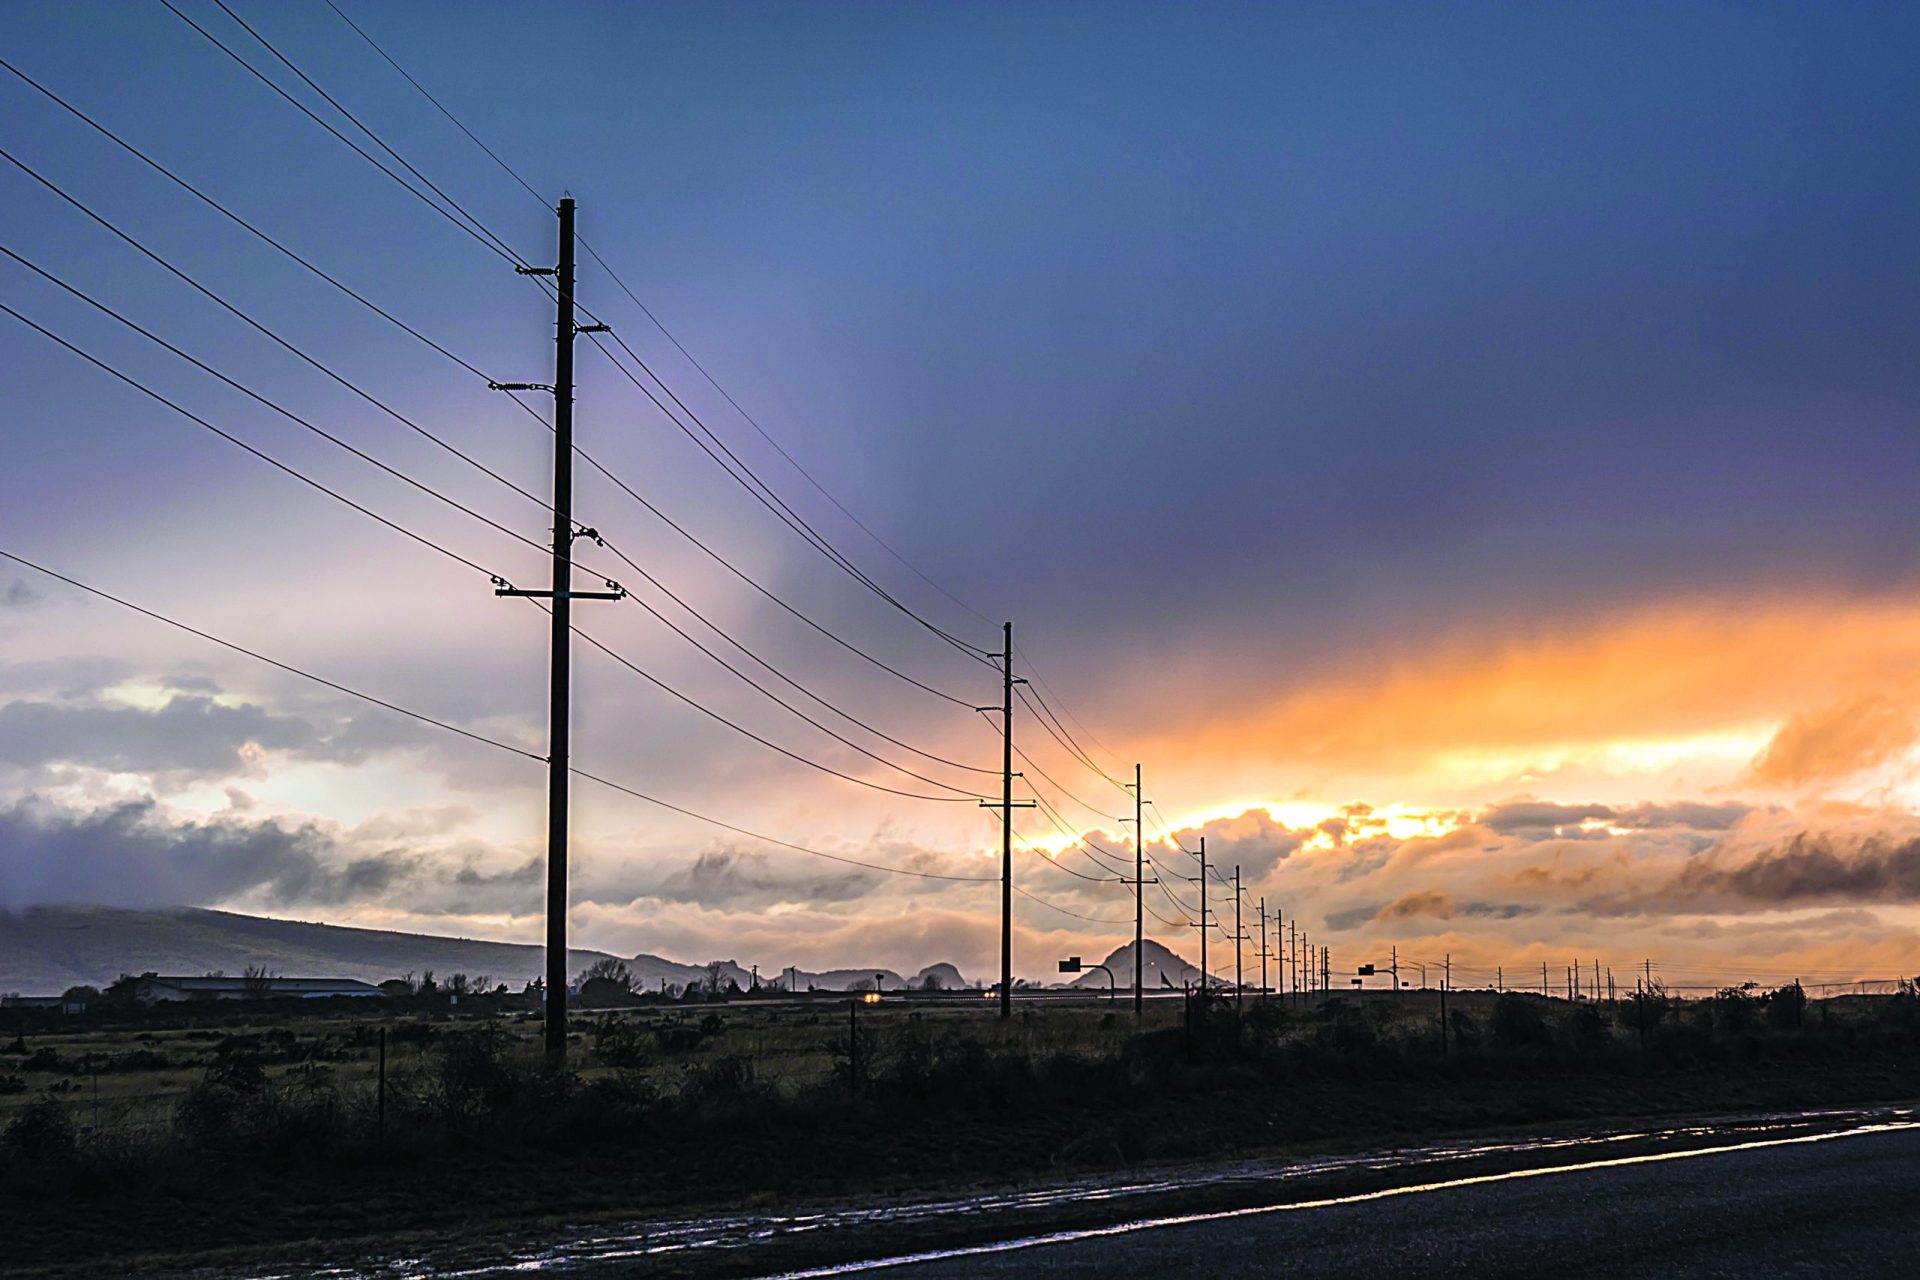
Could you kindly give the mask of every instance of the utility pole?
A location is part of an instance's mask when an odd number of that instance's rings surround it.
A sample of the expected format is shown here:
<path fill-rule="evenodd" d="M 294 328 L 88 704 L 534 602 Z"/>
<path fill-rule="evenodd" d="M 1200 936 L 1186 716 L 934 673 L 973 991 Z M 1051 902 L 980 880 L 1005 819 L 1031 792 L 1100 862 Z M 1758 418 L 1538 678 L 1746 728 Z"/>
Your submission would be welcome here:
<path fill-rule="evenodd" d="M 1137 761 L 1135 782 L 1133 787 L 1136 803 L 1135 825 L 1136 869 L 1135 889 L 1136 905 L 1134 967 L 1134 1010 L 1137 1020 L 1143 1016 L 1143 912 L 1144 908 L 1143 835 L 1143 807 L 1141 781 L 1141 766 Z"/>
<path fill-rule="evenodd" d="M 1013 655 L 1012 622 L 1004 623 L 1002 723 L 1003 727 L 1003 796 L 998 803 L 988 800 L 979 801 L 982 807 L 1002 809 L 1003 863 L 1002 873 L 1001 968 L 999 1015 L 1003 1021 L 1011 1016 L 1012 964 L 1012 902 L 1013 890 L 1012 815 L 1015 808 L 1032 807 L 1035 801 L 1014 801 L 1012 794 L 1012 779 L 1018 775 L 1013 770 L 1013 701 L 1015 684 L 1027 682 L 1013 674 Z"/>
<path fill-rule="evenodd" d="M 1397 943 L 1390 948 L 1390 971 L 1392 975 L 1394 989 L 1397 994 L 1401 990 L 1400 981 L 1398 977 L 1397 952 Z"/>
<path fill-rule="evenodd" d="M 1544 960 L 1541 964 L 1541 993 L 1543 998 L 1549 996 L 1548 987 L 1548 968 L 1547 964 Z"/>
<path fill-rule="evenodd" d="M 1260 898 L 1259 903 L 1260 945 L 1259 952 L 1260 957 L 1261 977 L 1259 992 L 1263 1002 L 1267 993 L 1268 981 L 1267 914 L 1264 898 Z"/>
<path fill-rule="evenodd" d="M 1244 980 L 1243 973 L 1243 941 L 1245 936 L 1242 925 L 1241 905 L 1244 896 L 1241 885 L 1241 867 L 1236 863 L 1234 876 L 1235 898 L 1235 970 L 1236 974 L 1235 1003 L 1237 1011 L 1243 1007 Z"/>
<path fill-rule="evenodd" d="M 1299 960 L 1299 948 L 1297 918 L 1288 921 L 1288 942 L 1291 982 L 1289 992 L 1293 997 L 1294 1003 L 1298 1005 L 1298 992 L 1300 979 Z"/>
<path fill-rule="evenodd" d="M 572 542 L 579 536 L 597 537 L 591 530 L 577 530 L 572 516 L 573 396 L 573 348 L 577 333 L 606 331 L 605 325 L 578 326 L 575 316 L 574 200 L 564 197 L 556 208 L 559 222 L 558 262 L 555 268 L 515 267 L 520 274 L 555 276 L 557 306 L 555 372 L 553 385 L 489 383 L 490 389 L 505 391 L 548 390 L 553 395 L 555 453 L 553 503 L 552 584 L 549 591 L 519 590 L 496 578 L 496 595 L 550 598 L 550 722 L 545 1007 L 545 1050 L 556 1063 L 565 1056 L 567 981 L 568 840 L 571 599 L 619 599 L 626 593 L 610 581 L 607 591 L 583 592 L 571 590 Z"/>
<path fill-rule="evenodd" d="M 1198 857 L 1200 873 L 1198 877 L 1200 905 L 1199 916 L 1199 927 L 1200 987 L 1202 1002 L 1204 1008 L 1208 977 L 1208 935 L 1209 931 L 1207 885 L 1206 839 L 1203 834 L 1199 839 Z"/>

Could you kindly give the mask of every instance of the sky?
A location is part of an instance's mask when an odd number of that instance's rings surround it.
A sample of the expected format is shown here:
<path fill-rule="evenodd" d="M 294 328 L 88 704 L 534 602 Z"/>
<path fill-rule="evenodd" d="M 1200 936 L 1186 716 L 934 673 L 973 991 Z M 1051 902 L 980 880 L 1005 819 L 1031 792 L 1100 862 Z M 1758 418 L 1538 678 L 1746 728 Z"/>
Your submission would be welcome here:
<path fill-rule="evenodd" d="M 259 654 L 492 740 L 491 746 L 367 703 L 0 560 L 0 910 L 54 902 L 197 905 L 426 932 L 538 940 L 544 896 L 547 619 L 489 583 L 541 584 L 553 450 L 539 395 L 520 406 L 485 383 L 552 380 L 552 303 L 498 251 L 550 265 L 563 192 L 588 246 L 578 297 L 617 338 L 578 341 L 577 465 L 580 589 L 614 578 L 633 598 L 576 604 L 574 752 L 580 767 L 679 809 L 577 779 L 571 920 L 578 945 L 701 963 L 997 967 L 999 722 L 994 652 L 1010 619 L 1035 707 L 1015 705 L 1021 793 L 1047 802 L 1017 815 L 1015 972 L 1036 978 L 1131 939 L 1132 767 L 1146 780 L 1149 934 L 1195 956 L 1197 847 L 1271 913 L 1330 949 L 1335 978 L 1395 953 L 1476 981 L 1584 963 L 1703 985 L 1920 973 L 1920 566 L 1911 494 L 1920 466 L 1920 89 L 1910 72 L 1920 16 L 1910 5 L 466 4 L 11 4 L 0 17 L 0 301 L 99 363 L 0 313 L 0 548 Z M 50 100 L 28 78 L 414 332 L 383 319 Z M 883 597 L 785 524 L 699 442 L 723 446 Z M 433 209 L 368 158 L 439 191 L 485 231 Z M 345 14 L 505 164 L 498 164 L 344 21 Z M 365 157 L 270 89 L 210 35 L 354 142 Z M 1231 891 L 1215 880 L 1208 903 L 1230 931 Z M 195 368 L 86 296 L 233 381 Z"/>

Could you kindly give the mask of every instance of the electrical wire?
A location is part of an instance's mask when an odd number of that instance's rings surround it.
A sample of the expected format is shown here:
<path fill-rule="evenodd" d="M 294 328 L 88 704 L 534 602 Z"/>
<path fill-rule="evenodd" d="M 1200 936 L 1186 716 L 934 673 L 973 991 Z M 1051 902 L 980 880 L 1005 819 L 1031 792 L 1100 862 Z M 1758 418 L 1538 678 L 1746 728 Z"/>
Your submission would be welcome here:
<path fill-rule="evenodd" d="M 457 735 L 541 763 L 548 763 L 548 758 L 506 742 L 452 724 L 326 678 L 192 626 L 61 573 L 2 548 L 0 557 L 178 630 L 338 692 Z M 847 858 L 755 832 L 658 798 L 577 767 L 569 771 L 585 779 L 709 825 L 807 855 L 890 874 L 935 880 L 971 883 L 994 883 L 998 877 L 969 877 L 926 872 Z"/>
<path fill-rule="evenodd" d="M 576 625 L 574 632 L 625 667 L 678 700 L 779 754 L 858 785 L 907 798 L 936 801 L 978 800 L 978 795 L 920 775 L 866 751 L 783 702 L 780 703 L 851 747 L 915 777 L 955 793 L 950 796 L 937 796 L 890 787 L 825 765 L 782 746 L 714 710 L 649 673 Z M 302 426 L 391 475 L 544 553 L 546 549 L 354 446 L 211 368 L 96 300 L 59 280 L 1 244 L 0 253 L 11 257 L 177 355 Z M 498 574 L 436 542 L 378 514 L 257 449 L 95 357 L 0 302 L 0 309 L 109 373 L 239 447 L 385 525 L 493 579 L 505 582 Z"/>
<path fill-rule="evenodd" d="M 160 0 L 161 4 L 273 91 L 333 136 L 358 154 L 419 200 L 472 238 L 490 252 L 518 266 L 528 265 L 505 242 L 491 232 L 462 220 L 467 217 L 463 210 L 457 213 L 439 204 L 431 197 L 417 188 L 327 121 L 257 68 L 243 56 L 179 9 L 169 0 Z M 358 126 L 358 121 L 342 108 L 338 109 Z M 272 46 L 261 40 L 276 57 L 281 57 Z M 294 67 L 303 80 L 307 78 Z M 375 136 L 360 126 L 371 137 Z M 225 4 L 219 4 L 222 9 L 226 9 Z M 231 10 L 225 10 L 232 16 Z"/>
<path fill-rule="evenodd" d="M 991 620 L 964 602 L 912 563 L 842 503 L 764 428 L 684 345 L 584 237 L 576 237 L 587 254 L 703 378 L 770 445 L 823 496 L 850 521 L 893 558 L 945 598 L 980 621 L 991 625 Z M 546 198 L 418 81 L 362 28 L 330 0 L 327 6 L 389 65 L 525 191 L 544 206 Z"/>
<path fill-rule="evenodd" d="M 106 230 L 192 288 L 298 358 L 403 425 L 524 498 L 550 510 L 548 502 L 431 431 L 413 421 L 227 300 L 123 230 L 0 146 L 0 159 L 6 160 Z"/>
<path fill-rule="evenodd" d="M 495 380 L 483 370 L 404 321 L 209 195 L 2 57 L 0 67 L 183 190 L 359 304 L 489 385 Z M 696 548 L 800 621 L 843 648 L 903 682 L 956 705 L 971 707 L 970 701 L 923 682 L 842 637 L 744 572 L 620 479 L 584 449 L 576 446 L 576 453 L 593 468 Z M 551 429 L 532 408 L 515 396 L 512 402 Z"/>
<path fill-rule="evenodd" d="M 387 518 L 236 437 L 41 325 L 1 301 L 0 310 L 124 383 L 171 409 L 253 456 L 383 525 L 493 580 L 504 581 L 499 575 L 449 548 Z"/>
<path fill-rule="evenodd" d="M 255 67 L 248 60 L 182 12 L 169 0 L 161 0 L 163 5 L 296 108 L 417 197 L 500 256 L 523 268 L 529 263 L 442 190 L 237 14 L 222 0 L 213 2 L 276 58 L 391 157 L 446 202 L 452 212 L 433 201 Z M 822 537 L 767 486 L 667 386 L 618 334 L 613 335 L 615 342 L 745 474 L 737 474 L 669 412 L 668 416 L 741 484 L 762 501 L 795 532 L 864 585 L 942 639 L 977 660 L 984 661 L 988 651 L 956 637 L 920 615 L 885 590 Z M 613 362 L 666 413 L 666 407 L 617 360 Z M 593 344 L 612 360 L 612 354 L 594 333 Z"/>

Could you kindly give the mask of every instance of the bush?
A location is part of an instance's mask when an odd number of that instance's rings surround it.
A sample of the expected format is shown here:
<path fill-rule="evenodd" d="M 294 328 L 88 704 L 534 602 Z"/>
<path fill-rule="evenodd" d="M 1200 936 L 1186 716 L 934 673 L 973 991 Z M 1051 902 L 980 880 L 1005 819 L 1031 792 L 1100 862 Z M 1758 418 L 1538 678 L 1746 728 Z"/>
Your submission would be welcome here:
<path fill-rule="evenodd" d="M 7 1127 L 4 1134 L 4 1147 L 9 1154 L 37 1163 L 48 1163 L 70 1159 L 76 1151 L 76 1137 L 73 1125 L 65 1109 L 51 1099 L 40 1099 L 22 1110 Z"/>
<path fill-rule="evenodd" d="M 1492 1015 L 1492 1034 L 1495 1042 L 1504 1047 L 1518 1048 L 1550 1044 L 1552 1036 L 1539 1002 L 1532 998 L 1515 994 L 1502 994 L 1496 1000 Z"/>

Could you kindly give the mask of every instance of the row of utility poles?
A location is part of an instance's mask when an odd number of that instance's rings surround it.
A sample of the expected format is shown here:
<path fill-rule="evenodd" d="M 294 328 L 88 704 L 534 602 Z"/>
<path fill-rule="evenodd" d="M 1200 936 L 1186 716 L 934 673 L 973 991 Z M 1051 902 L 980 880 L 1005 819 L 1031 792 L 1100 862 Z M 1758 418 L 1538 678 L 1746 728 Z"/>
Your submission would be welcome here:
<path fill-rule="evenodd" d="M 520 274 L 551 278 L 556 307 L 553 383 L 489 383 L 492 390 L 507 392 L 548 392 L 552 395 L 554 435 L 553 528 L 550 588 L 525 590 L 496 579 L 496 595 L 545 599 L 550 615 L 549 744 L 546 935 L 545 1046 L 550 1058 L 564 1058 L 568 991 L 567 952 L 570 745 L 571 603 L 577 599 L 620 599 L 626 592 L 611 582 L 602 590 L 574 590 L 572 545 L 577 538 L 597 535 L 576 525 L 572 512 L 574 345 L 578 334 L 609 331 L 604 324 L 579 325 L 575 297 L 575 202 L 569 197 L 558 203 L 558 248 L 554 268 L 517 266 Z M 999 800 L 981 799 L 981 806 L 1001 810 L 1002 836 L 999 1014 L 1010 1017 L 1012 984 L 1013 813 L 1016 809 L 1033 807 L 1036 801 L 1013 798 L 1014 714 L 1014 687 L 1027 681 L 1015 675 L 1012 622 L 1003 625 L 1001 705 L 978 710 L 1000 712 L 1003 743 L 1002 789 Z M 1133 995 L 1136 1014 L 1143 1009 L 1144 886 L 1154 882 L 1145 877 L 1140 766 L 1136 764 L 1134 784 L 1135 928 Z"/>
<path fill-rule="evenodd" d="M 549 751 L 545 1011 L 545 1044 L 550 1057 L 564 1056 L 568 989 L 567 948 L 571 603 L 577 599 L 612 600 L 626 594 L 615 582 L 604 583 L 605 589 L 574 590 L 572 545 L 577 538 L 597 535 L 577 526 L 572 513 L 574 346 L 578 334 L 608 331 L 605 324 L 578 324 L 575 297 L 575 203 L 570 197 L 558 203 L 558 250 L 554 268 L 516 266 L 521 274 L 551 278 L 556 309 L 553 383 L 489 383 L 493 390 L 509 392 L 544 391 L 552 394 L 554 435 L 553 526 L 550 588 L 532 591 L 496 579 L 496 595 L 545 599 L 550 616 Z M 1012 984 L 1013 813 L 1036 802 L 1013 798 L 1014 714 L 1015 686 L 1026 681 L 1014 674 L 1013 626 L 1003 624 L 1002 699 L 999 710 L 1003 741 L 1000 799 L 979 802 L 1001 811 L 1002 829 L 999 1014 L 1010 1017 Z M 1268 995 L 1268 959 L 1278 960 L 1280 984 L 1298 998 L 1331 988 L 1331 956 L 1326 945 L 1316 949 L 1295 919 L 1274 911 L 1275 948 L 1269 952 L 1267 904 L 1259 901 L 1260 993 Z M 1145 874 L 1141 765 L 1136 764 L 1133 783 L 1134 894 L 1133 1005 L 1137 1016 L 1144 1008 L 1144 887 L 1153 882 Z M 1206 841 L 1202 836 L 1198 851 L 1200 985 L 1203 996 L 1210 982 L 1208 935 L 1214 925 L 1209 904 Z M 1565 969 L 1567 998 L 1601 998 L 1603 966 L 1596 959 L 1584 975 L 1578 960 Z M 1241 868 L 1234 868 L 1235 1001 L 1243 999 L 1245 987 Z M 1395 990 L 1401 990 L 1397 946 L 1389 963 Z M 1603 983 L 1609 999 L 1617 995 L 1612 972 L 1606 969 Z M 1549 993 L 1549 968 L 1541 963 L 1540 993 Z M 1643 975 L 1647 990 L 1654 986 L 1650 960 Z M 1497 970 L 1496 988 L 1505 989 L 1504 968 Z M 1443 992 L 1451 988 L 1449 955 Z M 1372 964 L 1361 966 L 1362 978 L 1375 970 Z"/>

